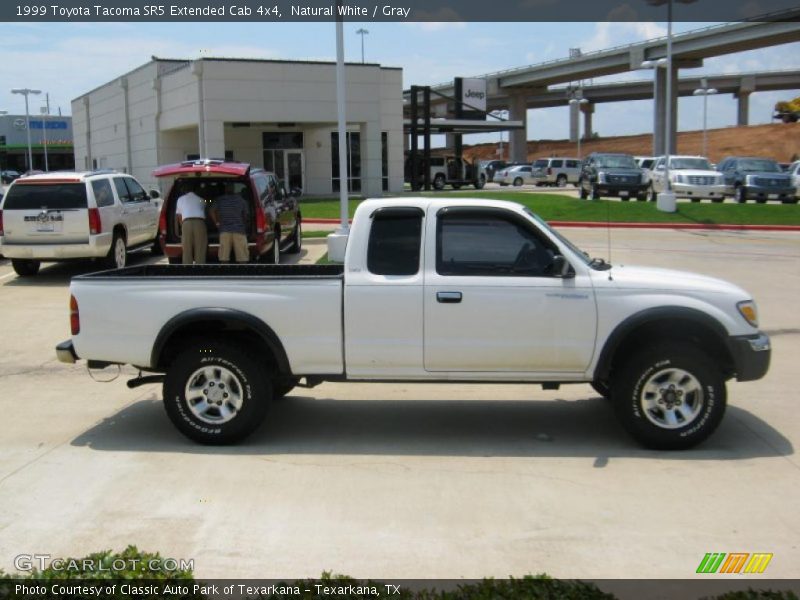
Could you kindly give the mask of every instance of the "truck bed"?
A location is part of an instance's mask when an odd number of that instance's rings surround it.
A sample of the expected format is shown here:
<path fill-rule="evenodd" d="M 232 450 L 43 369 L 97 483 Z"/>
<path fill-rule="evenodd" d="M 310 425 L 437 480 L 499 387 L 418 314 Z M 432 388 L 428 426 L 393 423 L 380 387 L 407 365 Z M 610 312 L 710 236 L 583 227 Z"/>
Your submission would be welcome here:
<path fill-rule="evenodd" d="M 165 265 L 142 265 L 113 270 L 101 271 L 75 277 L 74 280 L 121 279 L 147 279 L 188 278 L 197 279 L 220 278 L 299 279 L 343 279 L 344 265 L 289 265 L 245 264 Z"/>

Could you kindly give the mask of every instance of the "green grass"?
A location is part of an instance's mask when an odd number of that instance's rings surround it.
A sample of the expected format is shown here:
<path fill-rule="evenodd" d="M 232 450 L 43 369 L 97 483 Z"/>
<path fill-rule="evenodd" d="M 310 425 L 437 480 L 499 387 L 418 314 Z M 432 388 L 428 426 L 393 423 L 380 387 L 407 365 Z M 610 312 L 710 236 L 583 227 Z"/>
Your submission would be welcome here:
<path fill-rule="evenodd" d="M 556 194 L 544 194 L 496 191 L 472 191 L 468 192 L 450 192 L 421 195 L 445 198 L 479 198 L 505 200 L 522 203 L 547 221 L 615 222 L 638 223 L 654 222 L 663 223 L 742 224 L 777 225 L 800 225 L 800 205 L 786 205 L 771 203 L 761 205 L 752 203 L 742 204 L 689 203 L 679 202 L 676 214 L 657 211 L 655 203 L 645 202 L 609 200 L 589 201 Z M 339 200 L 334 198 L 302 199 L 302 211 L 304 218 L 330 218 L 335 219 L 339 217 Z M 351 198 L 349 208 L 352 217 L 360 200 Z"/>
<path fill-rule="evenodd" d="M 332 232 L 328 231 L 308 231 L 304 230 L 302 237 L 306 239 L 325 238 Z"/>

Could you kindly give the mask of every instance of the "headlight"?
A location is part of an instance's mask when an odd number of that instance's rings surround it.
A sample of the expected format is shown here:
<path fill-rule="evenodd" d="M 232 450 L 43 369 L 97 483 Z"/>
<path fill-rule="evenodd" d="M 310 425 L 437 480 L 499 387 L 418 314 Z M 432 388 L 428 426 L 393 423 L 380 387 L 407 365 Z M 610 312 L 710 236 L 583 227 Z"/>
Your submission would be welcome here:
<path fill-rule="evenodd" d="M 601 171 L 599 172 L 598 173 L 598 182 L 601 183 L 606 183 L 606 173 L 602 171 Z"/>
<path fill-rule="evenodd" d="M 758 327 L 757 309 L 754 301 L 750 300 L 749 301 L 745 301 L 737 303 L 737 309 L 744 319 L 753 327 Z"/>
<path fill-rule="evenodd" d="M 685 183 L 685 176 L 681 174 L 677 174 L 675 175 L 674 176 L 674 182 L 677 183 Z"/>
<path fill-rule="evenodd" d="M 747 175 L 745 178 L 745 184 L 748 185 L 753 185 L 755 177 L 752 175 Z"/>
<path fill-rule="evenodd" d="M 714 181 L 715 185 L 723 185 L 724 183 L 724 178 L 721 176 L 717 176 Z"/>

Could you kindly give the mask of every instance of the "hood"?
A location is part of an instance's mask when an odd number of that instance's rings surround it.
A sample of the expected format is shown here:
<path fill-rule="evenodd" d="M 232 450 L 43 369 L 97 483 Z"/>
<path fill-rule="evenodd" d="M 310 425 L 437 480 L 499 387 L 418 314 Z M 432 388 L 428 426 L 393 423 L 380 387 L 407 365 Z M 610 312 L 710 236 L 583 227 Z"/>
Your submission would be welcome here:
<path fill-rule="evenodd" d="M 702 177 L 720 177 L 721 173 L 717 171 L 712 170 L 692 169 L 671 169 L 670 172 L 672 174 L 688 176 L 695 177 L 699 176 Z"/>
<path fill-rule="evenodd" d="M 612 267 L 610 274 L 615 285 L 619 288 L 656 290 L 660 289 L 677 290 L 692 290 L 707 293 L 717 293 L 735 296 L 740 300 L 752 298 L 745 290 L 731 283 L 717 278 L 689 272 L 659 268 L 620 265 Z M 605 276 L 609 273 L 600 273 Z"/>
<path fill-rule="evenodd" d="M 613 175 L 640 175 L 644 172 L 639 167 L 633 168 L 607 167 L 597 167 L 597 171 Z"/>
<path fill-rule="evenodd" d="M 743 172 L 744 175 L 749 176 L 753 176 L 761 178 L 769 179 L 773 179 L 780 182 L 788 182 L 791 180 L 791 176 L 786 173 L 766 172 L 752 171 Z"/>

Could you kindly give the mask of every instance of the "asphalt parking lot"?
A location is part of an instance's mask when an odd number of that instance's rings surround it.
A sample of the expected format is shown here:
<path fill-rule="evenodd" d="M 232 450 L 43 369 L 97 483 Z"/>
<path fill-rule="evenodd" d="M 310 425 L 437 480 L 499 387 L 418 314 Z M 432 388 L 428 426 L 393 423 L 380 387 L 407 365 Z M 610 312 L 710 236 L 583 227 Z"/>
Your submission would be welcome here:
<path fill-rule="evenodd" d="M 266 424 L 244 446 L 210 449 L 187 442 L 171 427 L 160 403 L 160 385 L 127 390 L 124 375 L 111 383 L 93 383 L 84 367 L 58 364 L 52 348 L 68 336 L 68 278 L 91 269 L 90 265 L 53 265 L 31 280 L 18 279 L 7 261 L 0 261 L 0 375 L 4 420 L 0 469 L 0 570 L 14 571 L 14 556 L 25 552 L 77 557 L 102 549 L 121 549 L 130 544 L 174 558 L 193 558 L 198 577 L 317 577 L 323 570 L 370 578 L 518 576 L 544 572 L 557 577 L 608 578 L 623 577 L 690 578 L 706 552 L 774 552 L 765 578 L 797 578 L 800 555 L 800 478 L 797 374 L 800 351 L 800 235 L 758 232 L 611 230 L 611 262 L 682 268 L 726 278 L 750 290 L 759 302 L 762 325 L 773 336 L 773 366 L 764 381 L 729 384 L 729 411 L 718 432 L 702 447 L 682 453 L 661 453 L 639 449 L 617 424 L 609 407 L 586 384 L 545 392 L 536 386 L 324 384 L 312 390 L 297 390 L 274 406 Z M 594 255 L 607 256 L 607 230 L 567 229 L 564 233 Z M 305 245 L 303 260 L 312 261 L 325 250 L 320 243 Z M 134 261 L 153 261 L 145 252 Z"/>

